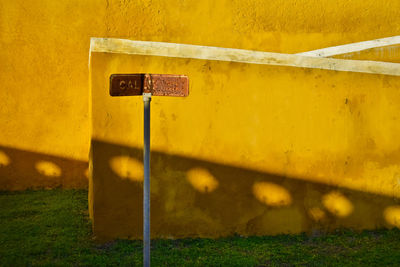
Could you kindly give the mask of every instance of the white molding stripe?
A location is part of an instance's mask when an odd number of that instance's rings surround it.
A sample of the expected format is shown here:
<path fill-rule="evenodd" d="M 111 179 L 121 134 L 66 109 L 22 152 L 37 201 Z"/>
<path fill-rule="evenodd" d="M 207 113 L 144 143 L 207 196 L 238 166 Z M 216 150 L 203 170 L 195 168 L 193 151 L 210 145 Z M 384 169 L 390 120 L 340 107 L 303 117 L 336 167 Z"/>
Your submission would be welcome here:
<path fill-rule="evenodd" d="M 394 36 L 390 37 L 372 40 L 341 45 L 337 46 L 324 48 L 305 52 L 295 54 L 300 55 L 314 57 L 327 57 L 361 51 L 369 49 L 387 46 L 400 44 L 400 36 Z"/>
<path fill-rule="evenodd" d="M 285 66 L 309 68 L 367 73 L 400 76 L 400 63 L 392 63 L 375 61 L 355 60 L 335 59 L 331 58 L 315 57 L 291 54 L 264 52 L 248 50 L 216 47 L 181 44 L 160 42 L 136 41 L 124 39 L 108 38 L 91 38 L 90 52 L 118 53 L 127 54 L 157 56 L 183 58 L 189 58 L 207 60 L 213 60 L 255 64 Z"/>

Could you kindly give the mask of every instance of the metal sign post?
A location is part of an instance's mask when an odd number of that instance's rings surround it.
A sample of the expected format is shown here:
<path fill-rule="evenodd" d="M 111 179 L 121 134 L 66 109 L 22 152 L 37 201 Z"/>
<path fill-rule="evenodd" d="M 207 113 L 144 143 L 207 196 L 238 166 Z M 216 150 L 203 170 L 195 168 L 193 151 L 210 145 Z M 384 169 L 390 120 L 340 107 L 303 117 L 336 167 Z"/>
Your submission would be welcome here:
<path fill-rule="evenodd" d="M 143 265 L 146 267 L 150 267 L 150 109 L 151 93 L 143 93 L 144 111 L 144 152 L 143 156 L 144 172 L 143 200 L 143 247 L 144 245 L 143 252 Z"/>
<path fill-rule="evenodd" d="M 150 266 L 150 104 L 152 95 L 157 96 L 179 96 L 183 97 L 189 95 L 188 86 L 188 77 L 183 75 L 155 74 L 112 74 L 110 77 L 110 96 L 127 96 L 142 95 L 144 104 L 144 158 L 143 156 L 144 172 L 143 201 L 143 266 L 148 267 Z"/>

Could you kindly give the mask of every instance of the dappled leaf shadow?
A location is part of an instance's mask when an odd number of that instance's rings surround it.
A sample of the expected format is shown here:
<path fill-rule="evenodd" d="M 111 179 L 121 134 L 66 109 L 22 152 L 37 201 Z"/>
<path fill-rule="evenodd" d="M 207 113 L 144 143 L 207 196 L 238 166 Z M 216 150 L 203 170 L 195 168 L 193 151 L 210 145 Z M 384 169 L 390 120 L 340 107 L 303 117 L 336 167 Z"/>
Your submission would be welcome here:
<path fill-rule="evenodd" d="M 88 180 L 85 173 L 88 167 L 88 162 L 55 156 L 34 152 L 2 146 L 0 146 L 0 190 L 15 190 L 36 189 L 45 188 L 50 189 L 59 187 L 66 188 L 87 188 Z"/>
<path fill-rule="evenodd" d="M 151 225 L 152 237 L 163 238 L 202 237 L 216 237 L 234 235 L 261 235 L 315 231 L 327 231 L 341 227 L 347 227 L 355 229 L 371 229 L 391 226 L 390 222 L 386 221 L 383 214 L 385 209 L 400 202 L 394 198 L 307 181 L 258 171 L 175 155 L 152 151 L 151 156 Z M 143 153 L 141 149 L 92 140 L 93 188 L 92 193 L 94 233 L 100 240 L 119 238 L 127 238 L 140 239 L 142 235 L 142 181 L 121 178 L 111 167 L 110 159 L 124 155 L 141 162 Z"/>

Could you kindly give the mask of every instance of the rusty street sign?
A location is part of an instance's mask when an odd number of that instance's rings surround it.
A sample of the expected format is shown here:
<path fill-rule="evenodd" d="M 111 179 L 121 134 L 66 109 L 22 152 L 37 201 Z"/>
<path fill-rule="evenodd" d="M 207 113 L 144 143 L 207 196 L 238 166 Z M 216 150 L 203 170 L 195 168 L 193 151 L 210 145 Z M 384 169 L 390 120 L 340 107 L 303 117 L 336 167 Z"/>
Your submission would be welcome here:
<path fill-rule="evenodd" d="M 183 97 L 189 95 L 188 84 L 188 77 L 183 75 L 161 74 L 112 74 L 110 77 L 110 96 L 128 96 L 141 95 L 144 93 L 149 93 L 153 96 L 172 96 Z"/>

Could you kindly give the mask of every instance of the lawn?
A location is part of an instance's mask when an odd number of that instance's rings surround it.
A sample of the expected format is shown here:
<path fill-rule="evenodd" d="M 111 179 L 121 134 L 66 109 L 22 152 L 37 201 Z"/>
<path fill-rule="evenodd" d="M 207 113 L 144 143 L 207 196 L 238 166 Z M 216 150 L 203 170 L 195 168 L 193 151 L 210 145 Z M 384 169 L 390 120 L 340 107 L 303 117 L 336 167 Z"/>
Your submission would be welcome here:
<path fill-rule="evenodd" d="M 91 237 L 91 227 L 87 210 L 87 190 L 44 190 L 42 191 L 8 192 L 0 192 L 0 266 L 136 266 L 142 266 L 142 245 L 140 241 L 121 240 L 101 245 L 95 243 Z M 388 230 L 365 231 L 360 233 L 343 230 L 327 235 L 318 236 L 298 235 L 283 235 L 272 237 L 233 237 L 214 240 L 206 239 L 156 240 L 152 242 L 152 254 L 151 258 L 153 266 L 291 266 L 296 265 L 319 266 L 329 266 L 360 265 L 365 266 L 400 265 L 400 231 L 396 229 Z"/>

